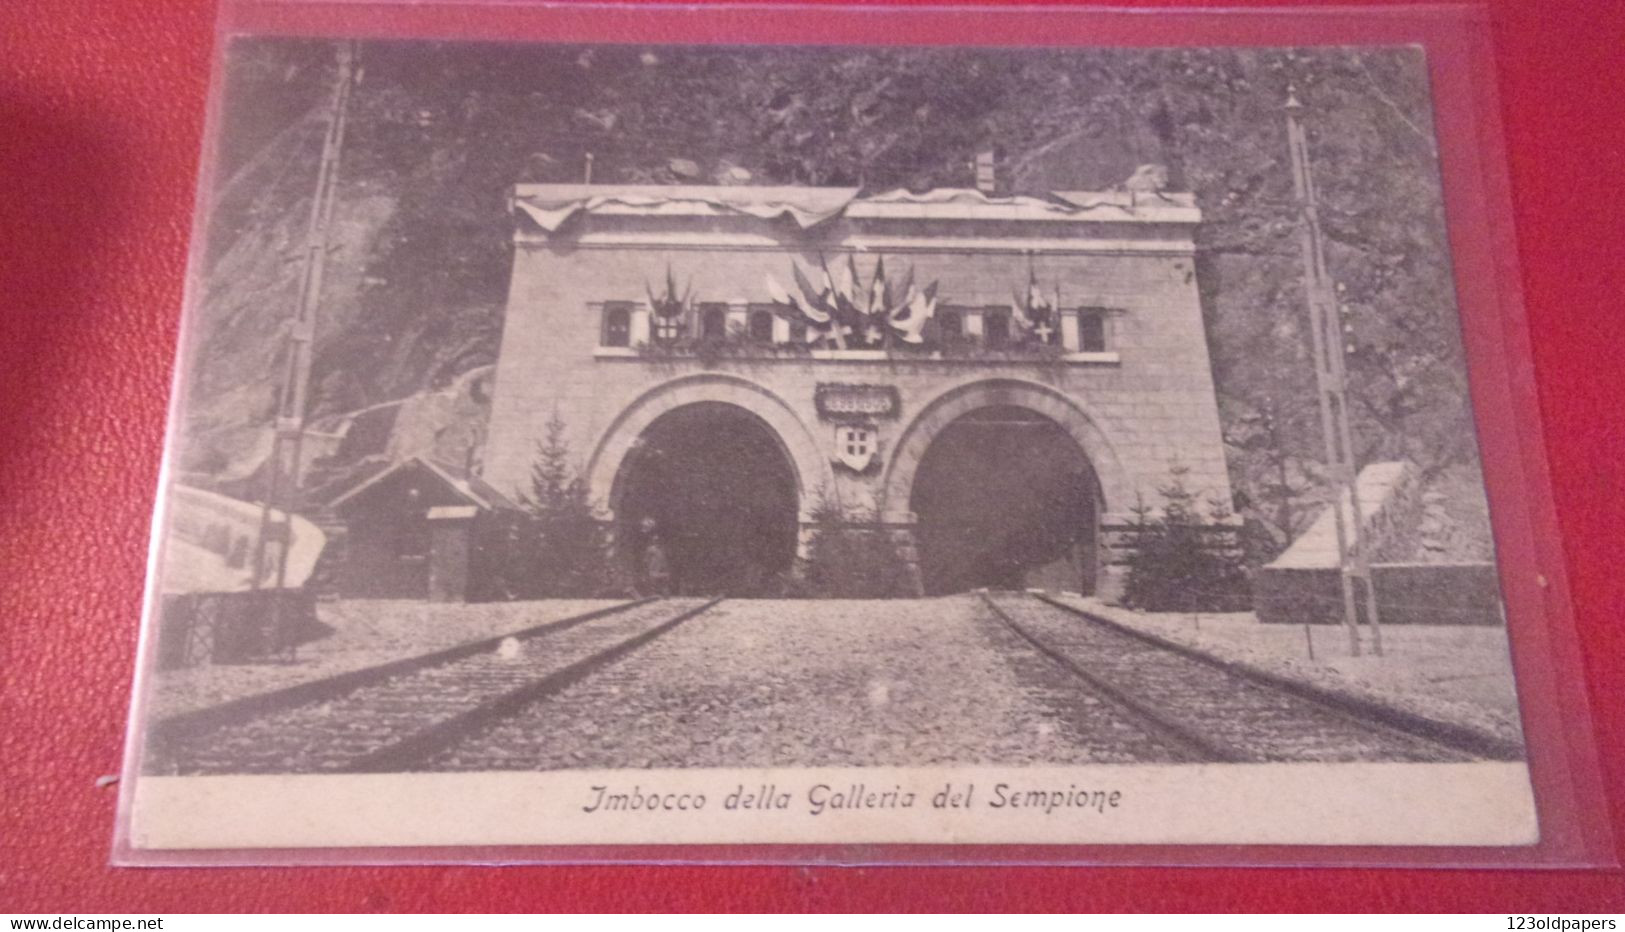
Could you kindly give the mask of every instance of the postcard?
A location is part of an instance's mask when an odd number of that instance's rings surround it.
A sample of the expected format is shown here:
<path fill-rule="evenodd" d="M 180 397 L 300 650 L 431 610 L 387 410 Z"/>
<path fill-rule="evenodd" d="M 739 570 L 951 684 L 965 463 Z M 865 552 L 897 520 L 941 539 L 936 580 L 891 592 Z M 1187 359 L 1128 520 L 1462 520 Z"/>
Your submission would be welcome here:
<path fill-rule="evenodd" d="M 125 827 L 130 852 L 578 846 L 1033 845 L 1526 846 L 1540 839 L 1458 309 L 1426 51 L 1418 45 L 1039 47 L 635 43 L 234 35 L 227 42 L 160 519 Z"/>

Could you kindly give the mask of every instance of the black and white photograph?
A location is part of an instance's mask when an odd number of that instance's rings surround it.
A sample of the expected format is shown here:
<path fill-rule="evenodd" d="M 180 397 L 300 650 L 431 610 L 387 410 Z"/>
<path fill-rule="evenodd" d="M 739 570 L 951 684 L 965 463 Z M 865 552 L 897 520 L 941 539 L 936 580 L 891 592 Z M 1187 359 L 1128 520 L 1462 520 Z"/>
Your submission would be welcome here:
<path fill-rule="evenodd" d="M 236 36 L 224 49 L 152 570 L 130 835 L 135 849 L 595 844 L 908 843 L 1522 845 L 1538 837 L 1455 290 L 1426 58 L 1420 46 L 1033 48 L 508 43 Z"/>

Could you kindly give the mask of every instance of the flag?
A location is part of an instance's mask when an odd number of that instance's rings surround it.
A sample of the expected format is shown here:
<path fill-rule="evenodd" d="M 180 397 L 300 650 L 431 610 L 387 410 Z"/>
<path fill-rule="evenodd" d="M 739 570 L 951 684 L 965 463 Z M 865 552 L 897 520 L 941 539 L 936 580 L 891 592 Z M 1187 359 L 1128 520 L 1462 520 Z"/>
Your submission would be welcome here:
<path fill-rule="evenodd" d="M 796 304 L 808 318 L 819 324 L 824 324 L 830 321 L 832 308 L 823 295 L 812 283 L 796 264 L 792 262 L 793 274 L 803 299 Z"/>
<path fill-rule="evenodd" d="M 1051 305 L 1046 299 L 1040 287 L 1035 271 L 1030 268 L 1028 286 L 1025 295 L 1013 290 L 1011 307 L 1013 321 L 1024 333 L 1033 333 L 1042 325 L 1054 326 L 1053 318 L 1055 305 Z"/>
<path fill-rule="evenodd" d="M 767 293 L 774 303 L 784 305 L 796 306 L 795 299 L 789 295 L 770 273 L 764 275 Z"/>
<path fill-rule="evenodd" d="M 693 291 L 691 278 L 687 291 L 679 298 L 674 273 L 669 263 L 666 278 L 665 294 L 656 297 L 646 280 L 645 286 L 651 310 L 656 316 L 669 319 L 677 316 L 687 308 Z"/>
<path fill-rule="evenodd" d="M 828 315 L 807 305 L 786 290 L 771 274 L 766 274 L 765 279 L 767 291 L 776 309 L 782 311 L 779 315 L 791 320 L 805 319 L 818 324 L 827 323 L 829 319 Z"/>
<path fill-rule="evenodd" d="M 835 296 L 835 290 L 826 264 L 820 255 L 820 265 L 822 288 L 815 288 L 798 267 L 794 266 L 797 283 L 809 305 L 818 309 L 824 316 L 824 322 L 829 323 L 838 348 L 845 349 L 845 343 L 840 303 Z"/>
<path fill-rule="evenodd" d="M 888 309 L 895 311 L 909 304 L 914 294 L 913 280 L 914 276 L 913 266 L 910 266 L 900 286 L 894 288 L 891 282 L 887 281 L 885 303 Z"/>
<path fill-rule="evenodd" d="M 862 325 L 862 311 L 858 306 L 854 292 L 856 275 L 855 261 L 849 252 L 847 267 L 843 268 L 839 266 L 832 277 L 826 265 L 824 272 L 826 279 L 830 281 L 832 301 L 837 312 L 837 319 L 848 326 L 855 327 Z"/>
<path fill-rule="evenodd" d="M 857 308 L 851 299 L 851 269 L 838 270 L 836 276 L 832 276 L 821 255 L 821 270 L 828 289 L 831 312 L 834 319 L 834 333 L 839 349 L 846 349 L 845 335 L 849 333 L 857 333 L 864 322 Z M 853 261 L 849 253 L 849 264 Z"/>
<path fill-rule="evenodd" d="M 857 311 L 861 312 L 865 311 L 860 302 L 861 296 L 860 277 L 855 262 L 855 257 L 853 253 L 847 253 L 848 261 L 846 267 L 841 273 L 841 292 L 846 301 Z"/>
<path fill-rule="evenodd" d="M 907 303 L 901 306 L 892 314 L 890 321 L 902 341 L 911 344 L 919 344 L 923 342 L 922 330 L 934 315 L 935 305 L 936 282 L 932 282 L 923 292 L 912 292 Z"/>
<path fill-rule="evenodd" d="M 889 309 L 887 301 L 887 283 L 885 275 L 883 256 L 877 259 L 874 276 L 869 289 L 868 312 L 873 315 L 886 313 Z"/>
<path fill-rule="evenodd" d="M 1013 291 L 1011 304 L 1012 320 L 1021 330 L 1029 329 L 1031 325 L 1028 319 L 1023 299 L 1019 293 Z"/>

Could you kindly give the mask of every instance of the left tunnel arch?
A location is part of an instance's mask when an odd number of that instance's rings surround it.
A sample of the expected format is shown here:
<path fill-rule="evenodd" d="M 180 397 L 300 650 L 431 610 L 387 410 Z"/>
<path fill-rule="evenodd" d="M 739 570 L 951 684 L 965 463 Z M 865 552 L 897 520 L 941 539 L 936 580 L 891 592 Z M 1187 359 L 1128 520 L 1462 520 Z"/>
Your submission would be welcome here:
<path fill-rule="evenodd" d="M 780 592 L 794 568 L 799 532 L 797 484 L 793 465 L 771 428 L 757 416 L 729 402 L 699 401 L 665 412 L 644 430 L 615 476 L 613 493 L 617 555 L 643 592 L 654 594 L 757 596 Z"/>
<path fill-rule="evenodd" d="M 682 407 L 701 402 L 719 402 L 733 405 L 755 416 L 770 429 L 792 465 L 795 474 L 798 519 L 803 523 L 812 521 L 810 510 L 819 490 L 834 486 L 833 471 L 807 428 L 790 406 L 768 389 L 745 378 L 719 373 L 707 373 L 677 378 L 651 388 L 627 406 L 602 434 L 588 462 L 587 475 L 593 500 L 616 509 L 616 479 L 628 454 L 635 448 L 644 432 L 661 416 Z"/>

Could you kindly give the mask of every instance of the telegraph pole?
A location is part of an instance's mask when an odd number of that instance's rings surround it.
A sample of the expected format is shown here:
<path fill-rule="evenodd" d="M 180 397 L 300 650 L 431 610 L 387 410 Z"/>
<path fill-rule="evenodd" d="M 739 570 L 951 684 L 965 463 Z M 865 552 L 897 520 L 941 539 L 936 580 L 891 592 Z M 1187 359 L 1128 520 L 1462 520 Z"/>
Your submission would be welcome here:
<path fill-rule="evenodd" d="M 293 509 L 301 481 L 302 447 L 316 317 L 320 300 L 349 101 L 355 83 L 356 43 L 345 41 L 337 49 L 337 71 L 316 182 L 308 217 L 299 292 L 295 313 L 286 326 L 286 345 L 280 382 L 259 532 L 254 555 L 252 589 L 257 590 L 269 585 L 280 593 L 286 582 Z M 280 626 L 281 596 L 274 601 L 273 620 Z"/>
<path fill-rule="evenodd" d="M 1358 476 L 1348 419 L 1346 355 L 1335 289 L 1326 264 L 1318 208 L 1318 200 L 1305 133 L 1299 118 L 1303 107 L 1290 87 L 1286 107 L 1288 137 L 1295 194 L 1302 213 L 1300 235 L 1304 266 L 1304 280 L 1317 381 L 1317 394 L 1328 469 L 1340 491 L 1333 499 L 1344 619 L 1352 656 L 1360 656 L 1361 646 L 1358 627 L 1361 607 L 1371 628 L 1373 652 L 1382 655 L 1379 617 L 1364 538 L 1363 511 L 1358 492 Z M 1340 499 L 1345 494 L 1351 502 L 1346 515 Z"/>

